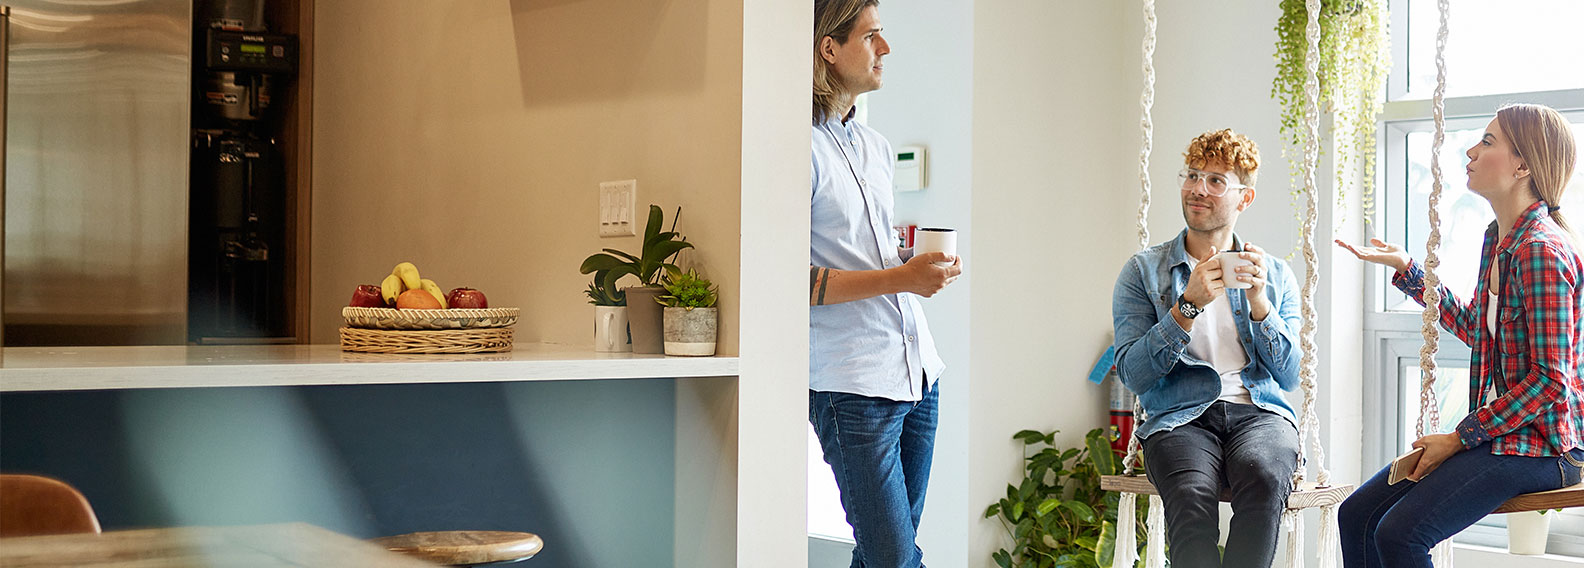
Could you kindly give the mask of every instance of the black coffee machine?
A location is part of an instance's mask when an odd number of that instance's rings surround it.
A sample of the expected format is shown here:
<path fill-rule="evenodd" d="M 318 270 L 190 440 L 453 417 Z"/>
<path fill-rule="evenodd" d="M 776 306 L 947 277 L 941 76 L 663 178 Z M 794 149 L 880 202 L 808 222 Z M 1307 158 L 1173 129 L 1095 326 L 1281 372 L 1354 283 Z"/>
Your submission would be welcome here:
<path fill-rule="evenodd" d="M 291 342 L 287 313 L 288 285 L 286 278 L 286 190 L 277 140 L 282 122 L 270 113 L 276 90 L 285 88 L 297 71 L 297 42 L 295 36 L 267 33 L 264 0 L 199 0 L 195 3 L 193 138 L 190 190 L 188 341 L 201 344 Z"/>

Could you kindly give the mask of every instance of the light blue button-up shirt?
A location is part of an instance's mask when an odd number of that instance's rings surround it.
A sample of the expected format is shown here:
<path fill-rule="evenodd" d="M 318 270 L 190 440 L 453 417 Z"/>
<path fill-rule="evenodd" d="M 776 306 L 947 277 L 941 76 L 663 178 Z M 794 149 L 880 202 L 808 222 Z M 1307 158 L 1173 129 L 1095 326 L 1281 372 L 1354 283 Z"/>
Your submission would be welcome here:
<path fill-rule="evenodd" d="M 894 154 L 888 141 L 875 130 L 854 120 L 843 121 L 835 118 L 812 125 L 811 265 L 842 270 L 878 270 L 896 267 L 903 263 L 892 231 Z M 938 355 L 917 295 L 908 293 L 882 295 L 855 301 L 810 307 L 810 388 L 817 391 L 842 392 L 901 401 L 921 401 L 927 381 L 933 384 L 945 367 Z"/>

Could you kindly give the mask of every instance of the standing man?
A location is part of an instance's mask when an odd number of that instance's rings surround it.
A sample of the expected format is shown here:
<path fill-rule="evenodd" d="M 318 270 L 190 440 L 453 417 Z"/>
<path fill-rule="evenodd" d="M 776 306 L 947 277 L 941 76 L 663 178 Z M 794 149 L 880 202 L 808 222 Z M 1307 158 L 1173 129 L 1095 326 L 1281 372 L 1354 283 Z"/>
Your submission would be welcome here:
<path fill-rule="evenodd" d="M 1148 417 L 1139 429 L 1147 475 L 1164 500 L 1171 564 L 1179 568 L 1228 567 L 1269 568 L 1274 557 L 1280 516 L 1286 507 L 1299 446 L 1294 412 L 1282 393 L 1298 387 L 1299 354 L 1296 337 L 1301 323 L 1295 281 L 1286 263 L 1243 241 L 1233 232 L 1237 217 L 1254 202 L 1259 155 L 1255 143 L 1229 129 L 1205 133 L 1191 141 L 1179 179 L 1185 228 L 1176 238 L 1141 251 L 1128 260 L 1114 286 L 1113 309 L 1117 370 L 1125 385 L 1137 395 Z M 1224 555 L 1217 550 L 1219 498 L 1224 487 L 1230 490 L 1233 513 Z M 1227 270 L 1216 256 L 1219 251 L 1241 251 L 1236 255 L 1252 263 Z"/>
<path fill-rule="evenodd" d="M 894 155 L 888 141 L 876 131 L 852 119 L 855 96 L 882 86 L 882 58 L 891 51 L 881 32 L 877 0 L 816 0 L 813 85 L 810 310 L 810 421 L 818 435 L 826 461 L 833 469 L 848 523 L 854 528 L 853 567 L 921 567 L 923 554 L 915 540 L 927 488 L 937 421 L 937 380 L 944 367 L 937 354 L 917 296 L 929 297 L 951 283 L 961 272 L 957 259 L 938 252 L 912 255 L 910 249 L 898 249 L 892 236 Z"/>

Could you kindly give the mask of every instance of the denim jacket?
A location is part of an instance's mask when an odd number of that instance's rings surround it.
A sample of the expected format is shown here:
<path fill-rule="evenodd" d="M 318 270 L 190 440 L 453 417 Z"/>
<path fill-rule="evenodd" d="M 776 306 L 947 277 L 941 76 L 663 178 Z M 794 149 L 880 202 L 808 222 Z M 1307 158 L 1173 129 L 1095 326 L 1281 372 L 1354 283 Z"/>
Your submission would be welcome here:
<path fill-rule="evenodd" d="M 1221 394 L 1220 376 L 1208 363 L 1185 352 L 1191 336 L 1169 314 L 1186 285 L 1193 261 L 1184 248 L 1186 229 L 1174 239 L 1151 247 L 1130 257 L 1116 281 L 1112 298 L 1117 375 L 1137 396 L 1147 416 L 1136 432 L 1140 439 L 1184 425 L 1201 415 Z M 1264 257 L 1268 283 L 1264 290 L 1274 309 L 1262 322 L 1250 321 L 1246 290 L 1228 288 L 1226 292 L 1249 363 L 1242 369 L 1241 378 L 1256 407 L 1278 414 L 1297 425 L 1294 411 L 1282 393 L 1299 387 L 1299 358 L 1298 333 L 1301 323 L 1297 282 L 1285 261 L 1268 255 Z M 1242 250 L 1242 241 L 1234 234 L 1234 249 Z"/>

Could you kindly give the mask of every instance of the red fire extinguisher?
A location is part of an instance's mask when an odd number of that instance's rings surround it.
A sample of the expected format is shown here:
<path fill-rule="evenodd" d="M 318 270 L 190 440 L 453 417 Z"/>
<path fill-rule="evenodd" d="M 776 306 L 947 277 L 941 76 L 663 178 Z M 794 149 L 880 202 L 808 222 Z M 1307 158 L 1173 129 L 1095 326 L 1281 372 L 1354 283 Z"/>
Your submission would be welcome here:
<path fill-rule="evenodd" d="M 1096 385 L 1109 380 L 1109 417 L 1110 425 L 1118 434 L 1111 444 L 1113 449 L 1120 454 L 1126 453 L 1129 442 L 1129 437 L 1133 435 L 1134 421 L 1135 395 L 1123 384 L 1116 372 L 1114 346 L 1109 346 L 1096 362 L 1089 375 L 1089 380 Z"/>
<path fill-rule="evenodd" d="M 1111 425 L 1117 433 L 1117 437 L 1112 441 L 1112 448 L 1119 454 L 1126 454 L 1130 438 L 1133 434 L 1135 417 L 1134 411 L 1135 403 L 1135 396 L 1123 383 L 1113 367 L 1107 374 L 1110 385 L 1109 420 Z"/>

